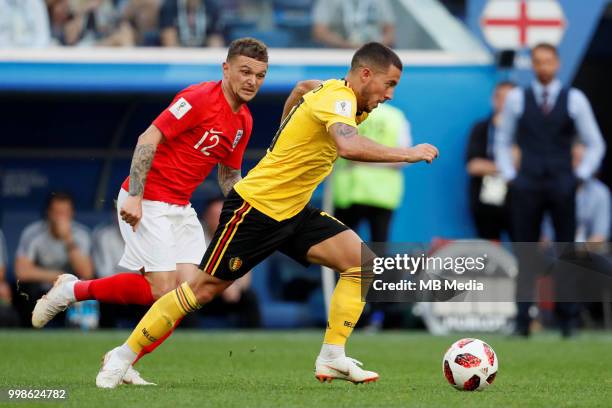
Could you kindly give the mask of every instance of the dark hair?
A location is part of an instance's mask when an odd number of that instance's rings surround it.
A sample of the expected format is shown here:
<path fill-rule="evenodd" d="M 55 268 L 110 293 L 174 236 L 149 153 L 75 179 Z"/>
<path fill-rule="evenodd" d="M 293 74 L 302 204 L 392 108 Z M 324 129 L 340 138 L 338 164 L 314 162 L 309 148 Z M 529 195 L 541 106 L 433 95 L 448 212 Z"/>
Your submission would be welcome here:
<path fill-rule="evenodd" d="M 45 206 L 45 211 L 49 209 L 54 201 L 69 201 L 74 208 L 74 201 L 73 196 L 69 192 L 63 191 L 56 191 L 54 192 L 50 192 L 47 197 L 46 199 Z"/>
<path fill-rule="evenodd" d="M 268 59 L 267 47 L 264 43 L 254 38 L 247 37 L 245 38 L 240 38 L 235 40 L 230 43 L 226 60 L 228 61 L 237 56 L 244 56 L 255 59 L 259 61 L 267 63 Z"/>
<path fill-rule="evenodd" d="M 353 56 L 351 63 L 351 70 L 355 70 L 363 66 L 375 67 L 386 71 L 390 65 L 393 65 L 401 71 L 403 68 L 402 62 L 396 53 L 388 47 L 378 42 L 371 42 L 365 44 L 357 50 Z"/>
<path fill-rule="evenodd" d="M 549 43 L 537 43 L 531 50 L 531 54 L 533 57 L 534 52 L 539 49 L 547 50 L 553 52 L 557 57 L 559 56 L 558 51 L 558 49 L 553 45 Z"/>

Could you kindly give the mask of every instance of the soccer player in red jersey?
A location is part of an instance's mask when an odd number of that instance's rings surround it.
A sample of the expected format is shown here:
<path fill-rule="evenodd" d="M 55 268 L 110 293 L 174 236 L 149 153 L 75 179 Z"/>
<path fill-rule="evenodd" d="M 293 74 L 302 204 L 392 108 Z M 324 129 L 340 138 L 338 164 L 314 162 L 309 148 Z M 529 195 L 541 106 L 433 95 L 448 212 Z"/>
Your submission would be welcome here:
<path fill-rule="evenodd" d="M 141 274 L 123 273 L 100 279 L 81 281 L 71 274 L 60 275 L 51 290 L 37 302 L 32 318 L 33 327 L 41 328 L 57 314 L 75 302 L 91 299 L 109 303 L 148 305 L 197 273 L 206 248 L 202 227 L 189 201 L 193 192 L 218 164 L 218 183 L 226 196 L 240 178 L 242 158 L 252 130 L 252 118 L 246 103 L 255 97 L 265 78 L 268 66 L 267 48 L 262 42 L 251 38 L 242 38 L 231 43 L 223 67 L 223 80 L 216 82 L 204 82 L 187 88 L 178 93 L 168 108 L 161 113 L 138 139 L 133 156 L 129 175 L 121 186 L 117 201 L 117 210 L 122 220 L 120 228 L 125 244 L 124 253 L 119 265 Z M 123 378 L 124 383 L 149 384 L 131 367 Z M 137 357 L 134 363 L 143 355 L 152 351 L 169 336 L 164 336 Z"/>

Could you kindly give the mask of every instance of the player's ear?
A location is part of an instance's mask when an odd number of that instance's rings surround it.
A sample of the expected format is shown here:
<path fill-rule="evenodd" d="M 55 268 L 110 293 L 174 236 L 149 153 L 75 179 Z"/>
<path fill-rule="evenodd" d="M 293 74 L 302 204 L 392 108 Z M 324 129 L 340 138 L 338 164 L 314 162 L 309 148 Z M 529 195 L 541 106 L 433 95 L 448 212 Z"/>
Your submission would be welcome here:
<path fill-rule="evenodd" d="M 367 67 L 362 67 L 361 70 L 360 76 L 363 82 L 367 83 L 371 78 L 373 75 L 373 73 L 371 69 Z"/>
<path fill-rule="evenodd" d="M 222 67 L 223 73 L 224 78 L 227 78 L 229 74 L 230 65 L 229 62 L 225 61 L 222 63 Z"/>

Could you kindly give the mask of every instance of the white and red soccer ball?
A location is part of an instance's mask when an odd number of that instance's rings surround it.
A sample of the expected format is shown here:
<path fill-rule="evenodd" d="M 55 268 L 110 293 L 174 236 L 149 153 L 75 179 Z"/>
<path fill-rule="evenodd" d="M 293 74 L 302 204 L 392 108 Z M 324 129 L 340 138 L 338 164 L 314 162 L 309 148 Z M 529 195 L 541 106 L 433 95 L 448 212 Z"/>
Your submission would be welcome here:
<path fill-rule="evenodd" d="M 442 367 L 444 375 L 449 383 L 457 389 L 469 391 L 482 390 L 488 387 L 495 379 L 498 369 L 498 359 L 496 354 L 492 348 L 486 343 L 478 339 L 466 338 L 457 341 L 450 347 L 443 358 Z"/>

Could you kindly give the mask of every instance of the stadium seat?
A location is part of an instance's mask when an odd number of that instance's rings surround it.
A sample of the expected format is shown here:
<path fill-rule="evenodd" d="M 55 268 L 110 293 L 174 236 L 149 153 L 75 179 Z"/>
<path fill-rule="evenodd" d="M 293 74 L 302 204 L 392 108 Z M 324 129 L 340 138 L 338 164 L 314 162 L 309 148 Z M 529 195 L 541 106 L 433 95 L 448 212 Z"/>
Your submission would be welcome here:
<path fill-rule="evenodd" d="M 259 299 L 260 303 L 260 309 L 262 320 L 262 326 L 265 328 L 291 328 L 308 326 L 312 326 L 314 321 L 308 303 L 291 302 L 280 300 L 273 295 L 270 289 L 270 260 L 267 259 L 254 268 L 252 275 L 252 287 Z"/>
<path fill-rule="evenodd" d="M 254 37 L 264 42 L 268 47 L 275 48 L 285 48 L 290 46 L 293 41 L 293 37 L 289 31 L 281 29 L 254 31 L 252 29 L 236 28 L 230 31 L 230 41 L 243 37 L 250 36 Z"/>

